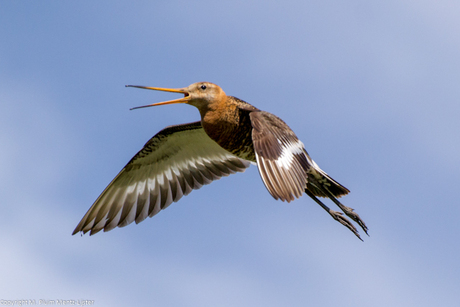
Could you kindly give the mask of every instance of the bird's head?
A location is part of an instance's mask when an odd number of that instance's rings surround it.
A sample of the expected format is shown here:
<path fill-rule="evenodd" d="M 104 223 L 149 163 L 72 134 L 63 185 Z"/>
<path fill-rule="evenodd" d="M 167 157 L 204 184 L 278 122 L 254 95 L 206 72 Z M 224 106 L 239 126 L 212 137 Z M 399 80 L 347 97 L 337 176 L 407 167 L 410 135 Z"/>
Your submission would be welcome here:
<path fill-rule="evenodd" d="M 192 84 L 187 87 L 183 88 L 175 89 L 152 87 L 141 86 L 131 85 L 126 85 L 126 87 L 133 87 L 145 89 L 162 91 L 179 93 L 184 94 L 183 98 L 176 99 L 152 104 L 133 108 L 131 109 L 135 109 L 148 107 L 162 105 L 180 103 L 186 103 L 192 105 L 196 107 L 200 110 L 200 113 L 205 112 L 210 108 L 218 104 L 226 98 L 226 94 L 218 85 L 208 82 L 198 82 Z"/>

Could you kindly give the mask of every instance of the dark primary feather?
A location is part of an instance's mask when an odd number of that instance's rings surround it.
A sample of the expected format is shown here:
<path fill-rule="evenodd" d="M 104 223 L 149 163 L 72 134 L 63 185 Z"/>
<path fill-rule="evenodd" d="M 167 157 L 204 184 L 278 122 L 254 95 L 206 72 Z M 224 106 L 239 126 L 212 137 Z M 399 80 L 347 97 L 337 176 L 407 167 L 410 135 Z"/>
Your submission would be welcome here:
<path fill-rule="evenodd" d="M 134 222 L 139 223 L 147 217 L 151 217 L 160 211 L 190 192 L 223 177 L 238 172 L 243 172 L 250 164 L 223 149 L 206 135 L 199 121 L 194 123 L 172 126 L 165 128 L 149 140 L 145 145 L 118 174 L 98 198 L 77 226 L 73 233 L 91 231 L 92 235 L 103 229 L 107 231 L 117 227 L 122 227 Z"/>

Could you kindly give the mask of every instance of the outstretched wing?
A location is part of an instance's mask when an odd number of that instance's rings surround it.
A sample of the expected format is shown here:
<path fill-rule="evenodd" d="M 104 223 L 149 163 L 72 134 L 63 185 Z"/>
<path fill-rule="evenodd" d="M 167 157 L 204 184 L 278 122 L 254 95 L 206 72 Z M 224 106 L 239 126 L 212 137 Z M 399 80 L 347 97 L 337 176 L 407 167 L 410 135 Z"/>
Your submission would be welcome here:
<path fill-rule="evenodd" d="M 154 215 L 171 204 L 192 191 L 221 178 L 237 172 L 243 172 L 251 163 L 241 159 L 223 149 L 206 135 L 199 121 L 194 123 L 171 126 L 164 129 L 151 138 L 144 146 L 119 173 L 101 194 L 76 227 L 73 234 L 80 232 L 94 234 L 101 230 L 108 231 L 116 227 L 122 227 L 134 222 L 138 223 Z"/>
<path fill-rule="evenodd" d="M 263 111 L 252 111 L 250 116 L 252 127 L 252 137 L 256 159 L 260 175 L 267 189 L 274 198 L 289 202 L 301 196 L 305 190 L 307 183 L 307 172 L 310 167 L 304 151 L 304 145 L 296 136 L 292 130 L 280 119 L 274 115 Z"/>

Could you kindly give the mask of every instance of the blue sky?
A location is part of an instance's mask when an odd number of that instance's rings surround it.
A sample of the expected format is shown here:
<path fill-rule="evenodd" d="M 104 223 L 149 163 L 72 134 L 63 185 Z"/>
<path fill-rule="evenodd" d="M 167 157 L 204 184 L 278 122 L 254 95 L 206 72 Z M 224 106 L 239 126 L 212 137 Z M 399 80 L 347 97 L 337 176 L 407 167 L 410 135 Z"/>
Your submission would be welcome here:
<path fill-rule="evenodd" d="M 97 306 L 459 306 L 460 258 L 459 238 L 460 132 L 460 2 L 450 1 L 231 1 L 3 1 L 0 10 L 0 188 L 2 215 L 0 226 L 0 300 L 28 299 L 94 299 Z M 125 83 L 164 87 L 183 87 L 198 81 L 210 81 L 220 85 L 225 91 L 284 119 L 304 143 L 312 158 L 329 174 L 352 191 L 342 202 L 356 209 L 371 230 L 362 243 L 306 196 L 289 204 L 275 201 L 266 191 L 256 168 L 225 178 L 188 195 L 154 217 L 138 224 L 89 237 L 70 234 L 97 196 L 146 141 L 165 126 L 199 120 L 199 111 L 188 105 L 175 105 L 132 111 L 132 107 L 178 97 L 173 94 L 125 88 Z"/>

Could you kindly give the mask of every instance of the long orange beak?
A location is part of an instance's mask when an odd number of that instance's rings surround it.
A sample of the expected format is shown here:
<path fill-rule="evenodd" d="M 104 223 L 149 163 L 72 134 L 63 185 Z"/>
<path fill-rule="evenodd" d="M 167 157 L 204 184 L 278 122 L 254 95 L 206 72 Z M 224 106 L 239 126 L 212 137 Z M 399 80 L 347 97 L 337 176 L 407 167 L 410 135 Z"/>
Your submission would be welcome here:
<path fill-rule="evenodd" d="M 190 99 L 189 93 L 183 89 L 173 89 L 165 88 L 151 87 L 132 85 L 126 85 L 126 87 L 132 87 L 144 89 L 161 91 L 170 92 L 180 93 L 184 94 L 184 97 L 182 98 L 167 101 L 136 107 L 130 109 L 130 110 L 149 107 L 169 104 L 182 103 L 187 103 Z"/>

